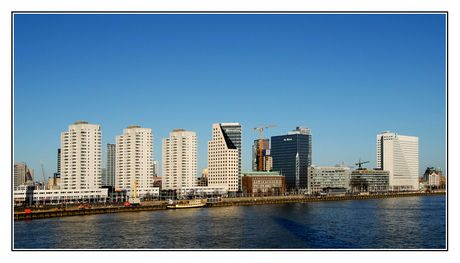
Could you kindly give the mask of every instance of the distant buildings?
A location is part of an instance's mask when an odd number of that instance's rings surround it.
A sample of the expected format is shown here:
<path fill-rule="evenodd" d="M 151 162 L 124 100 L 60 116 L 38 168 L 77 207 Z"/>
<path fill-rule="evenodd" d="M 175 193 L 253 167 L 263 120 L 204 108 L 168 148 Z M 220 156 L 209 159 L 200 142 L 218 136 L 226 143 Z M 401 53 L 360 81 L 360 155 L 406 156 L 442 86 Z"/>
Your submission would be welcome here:
<path fill-rule="evenodd" d="M 279 174 L 279 172 L 258 172 L 255 171 L 251 172 L 242 172 L 242 186 L 243 192 L 245 196 L 280 196 L 284 195 L 285 191 L 285 177 Z"/>
<path fill-rule="evenodd" d="M 197 178 L 197 186 L 208 186 L 208 170 L 207 168 L 203 168 L 202 172 L 202 176 L 199 178 Z"/>
<path fill-rule="evenodd" d="M 101 185 L 101 154 L 102 134 L 100 125 L 93 124 L 83 121 L 76 121 L 73 125 L 69 125 L 67 132 L 61 132 L 61 180 L 60 184 L 62 190 L 79 190 L 98 189 Z"/>
<path fill-rule="evenodd" d="M 159 191 L 153 187 L 154 181 L 153 152 L 153 137 L 152 130 L 148 128 L 142 128 L 136 125 L 132 125 L 123 130 L 123 135 L 116 136 L 116 173 L 115 188 L 118 190 L 126 190 L 128 196 L 134 197 L 135 188 L 137 188 L 137 196 L 145 196 L 154 193 L 158 194 Z M 135 184 L 137 179 L 137 187 Z"/>
<path fill-rule="evenodd" d="M 33 169 L 28 169 L 26 163 L 22 162 L 19 162 L 14 164 L 13 184 L 15 190 L 18 186 L 24 185 L 28 181 L 32 181 L 33 183 Z"/>
<path fill-rule="evenodd" d="M 326 167 L 322 167 L 311 165 L 308 169 L 308 192 L 312 194 L 320 193 L 324 193 L 332 191 L 337 191 L 344 192 L 348 191 L 351 171 L 349 167 L 344 166 Z"/>
<path fill-rule="evenodd" d="M 311 130 L 306 127 L 298 127 L 287 135 L 271 136 L 271 155 L 273 159 L 273 171 L 277 171 L 286 177 L 286 187 L 288 190 L 293 189 L 306 189 L 308 186 L 308 168 L 312 163 L 312 137 Z"/>
<path fill-rule="evenodd" d="M 227 186 L 229 192 L 236 192 L 240 189 L 240 185 L 239 181 L 241 168 L 241 141 L 242 133 L 241 126 L 237 123 L 225 123 L 221 124 L 212 124 L 212 140 L 208 142 L 208 186 Z"/>
<path fill-rule="evenodd" d="M 423 177 L 423 181 L 429 186 L 434 186 L 438 187 L 442 186 L 443 182 L 443 180 L 442 169 L 439 167 L 427 167 L 424 173 Z"/>
<path fill-rule="evenodd" d="M 186 131 L 183 129 L 175 129 L 170 134 L 169 138 L 164 138 L 162 141 L 162 189 L 179 189 L 185 187 L 195 187 L 197 184 L 197 139 L 196 132 Z"/>
<path fill-rule="evenodd" d="M 260 158 L 259 140 L 254 140 L 254 144 L 252 147 L 252 171 L 261 171 L 260 168 L 260 159 L 262 162 L 262 171 L 272 171 L 273 167 L 273 159 L 270 152 L 270 143 L 269 139 L 263 139 L 262 142 L 262 158 Z"/>
<path fill-rule="evenodd" d="M 102 134 L 100 126 L 83 121 L 77 121 L 61 134 L 61 147 L 58 151 L 57 172 L 49 181 L 49 187 L 38 184 L 34 186 L 32 169 L 28 169 L 26 163 L 15 163 L 13 178 L 14 189 L 20 191 L 18 202 L 25 200 L 32 202 L 56 201 L 61 202 L 63 197 L 75 200 L 84 200 L 95 189 L 106 188 L 92 196 L 93 200 L 106 200 L 103 195 L 107 193 L 116 197 L 132 197 L 136 187 L 138 196 L 148 198 L 158 196 L 162 198 L 227 195 L 233 196 L 237 193 L 256 196 L 279 195 L 285 192 L 332 194 L 343 193 L 347 191 L 370 192 L 377 191 L 418 189 L 418 137 L 400 135 L 388 132 L 377 135 L 377 168 L 370 170 L 363 168 L 353 171 L 343 164 L 332 167 L 321 167 L 312 165 L 312 136 L 310 128 L 300 126 L 286 135 L 272 136 L 271 141 L 265 138 L 262 142 L 262 172 L 259 165 L 259 140 L 254 140 L 252 159 L 252 172 L 242 172 L 242 126 L 238 123 L 217 123 L 212 125 L 212 140 L 208 141 L 208 167 L 203 170 L 201 178 L 197 178 L 197 133 L 178 129 L 173 130 L 169 137 L 162 140 L 162 177 L 159 177 L 159 163 L 153 160 L 153 130 L 134 125 L 123 130 L 123 135 L 116 136 L 116 144 L 107 144 L 105 155 L 105 167 L 101 169 L 101 148 Z M 424 185 L 440 187 L 445 186 L 446 180 L 440 168 L 428 167 L 423 176 Z M 46 189 L 60 191 L 50 192 L 39 192 Z M 160 195 L 159 188 L 166 190 Z M 48 194 L 52 195 L 52 199 L 46 198 Z M 73 197 L 68 194 L 75 193 Z"/>
<path fill-rule="evenodd" d="M 396 191 L 408 189 L 418 189 L 419 165 L 418 142 L 418 137 L 400 135 L 386 131 L 381 134 L 377 135 L 377 167 L 381 169 L 389 172 L 389 179 L 390 189 Z"/>
<path fill-rule="evenodd" d="M 357 191 L 362 192 L 385 191 L 389 190 L 389 171 L 379 170 L 375 169 L 371 170 L 364 169 L 360 170 L 359 169 L 351 172 L 350 185 L 350 191 L 354 192 Z"/>

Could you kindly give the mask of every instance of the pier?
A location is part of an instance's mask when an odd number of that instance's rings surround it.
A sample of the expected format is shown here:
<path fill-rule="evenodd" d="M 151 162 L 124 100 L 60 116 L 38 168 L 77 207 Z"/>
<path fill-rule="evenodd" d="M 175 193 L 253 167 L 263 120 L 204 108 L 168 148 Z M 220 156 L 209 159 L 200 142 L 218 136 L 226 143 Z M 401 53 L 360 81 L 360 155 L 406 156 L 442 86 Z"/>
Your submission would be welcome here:
<path fill-rule="evenodd" d="M 267 197 L 257 197 L 235 198 L 230 198 L 226 199 L 222 202 L 218 203 L 207 204 L 208 207 L 220 207 L 224 206 L 247 205 L 253 205 L 276 204 L 288 203 L 303 202 L 310 202 L 329 201 L 352 200 L 366 199 L 387 198 L 403 197 L 416 196 L 424 196 L 443 195 L 447 194 L 444 192 L 436 192 L 432 193 L 404 193 L 392 194 L 370 195 L 343 196 L 327 197 L 309 197 L 304 195 L 294 196 Z"/>
<path fill-rule="evenodd" d="M 290 196 L 251 197 L 231 198 L 223 198 L 223 202 L 213 203 L 208 203 L 205 207 L 220 207 L 229 206 L 252 205 L 281 204 L 285 203 L 306 202 L 332 201 L 349 200 L 384 198 L 408 197 L 413 196 L 422 196 L 445 195 L 447 194 L 444 192 L 423 193 L 413 192 L 411 193 L 401 193 L 373 195 L 342 196 L 328 197 L 309 197 L 304 195 Z M 143 203 L 139 206 L 107 206 L 84 208 L 80 208 L 75 207 L 66 209 L 67 208 L 55 208 L 50 210 L 23 212 L 14 212 L 14 220 L 22 220 L 41 219 L 57 217 L 74 216 L 78 216 L 113 213 L 128 212 L 153 211 L 156 210 L 166 210 L 167 203 L 163 201 L 157 201 L 155 202 L 147 202 Z"/>

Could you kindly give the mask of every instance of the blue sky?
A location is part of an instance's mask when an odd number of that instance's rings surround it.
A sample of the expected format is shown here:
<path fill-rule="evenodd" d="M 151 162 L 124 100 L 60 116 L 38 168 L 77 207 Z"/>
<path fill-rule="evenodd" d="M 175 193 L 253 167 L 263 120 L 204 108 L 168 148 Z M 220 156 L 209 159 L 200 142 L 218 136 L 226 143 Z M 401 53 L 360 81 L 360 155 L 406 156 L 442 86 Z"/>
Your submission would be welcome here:
<path fill-rule="evenodd" d="M 35 179 L 43 180 L 39 159 L 43 160 L 46 177 L 50 177 L 57 170 L 57 150 L 60 146 L 60 134 L 77 120 L 101 125 L 104 157 L 106 143 L 113 143 L 128 125 L 138 125 L 152 129 L 154 136 L 154 159 L 161 163 L 161 141 L 174 129 L 181 128 L 196 132 L 198 137 L 198 175 L 207 165 L 207 143 L 212 137 L 212 123 L 237 122 L 243 125 L 243 171 L 251 170 L 251 146 L 259 134 L 253 127 L 278 125 L 263 132 L 264 138 L 287 133 L 299 126 L 307 126 L 313 133 L 313 165 L 330 166 L 342 163 L 352 165 L 360 159 L 370 161 L 368 168 L 376 167 L 376 135 L 384 131 L 419 137 L 420 176 L 428 165 L 446 168 L 446 22 L 445 14 L 15 14 L 14 20 L 14 162 L 26 162 L 29 168 L 35 169 Z"/>

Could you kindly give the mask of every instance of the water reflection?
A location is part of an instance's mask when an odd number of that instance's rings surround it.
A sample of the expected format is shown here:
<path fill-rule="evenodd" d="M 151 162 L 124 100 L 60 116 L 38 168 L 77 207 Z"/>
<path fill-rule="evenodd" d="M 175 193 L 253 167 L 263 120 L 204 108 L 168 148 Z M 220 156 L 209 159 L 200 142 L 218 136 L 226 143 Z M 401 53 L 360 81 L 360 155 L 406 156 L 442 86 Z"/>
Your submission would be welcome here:
<path fill-rule="evenodd" d="M 446 240 L 445 233 L 445 197 L 413 197 L 303 203 L 269 205 L 241 206 L 153 211 L 79 216 L 14 222 L 14 249 L 38 249 L 42 248 L 61 249 L 346 249 L 363 248 L 367 249 L 396 248 L 406 249 L 417 248 L 445 248 Z"/>

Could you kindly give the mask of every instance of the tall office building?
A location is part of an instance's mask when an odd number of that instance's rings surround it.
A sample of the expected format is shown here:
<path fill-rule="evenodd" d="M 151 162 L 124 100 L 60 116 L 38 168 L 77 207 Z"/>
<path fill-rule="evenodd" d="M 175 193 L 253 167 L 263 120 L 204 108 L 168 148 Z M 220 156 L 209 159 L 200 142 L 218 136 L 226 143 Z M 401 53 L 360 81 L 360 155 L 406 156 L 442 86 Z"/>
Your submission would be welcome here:
<path fill-rule="evenodd" d="M 277 171 L 286 177 L 286 186 L 287 190 L 298 189 L 306 189 L 308 186 L 308 168 L 312 163 L 312 137 L 311 130 L 306 127 L 298 127 L 287 135 L 271 136 L 271 155 L 273 159 L 273 171 Z"/>
<path fill-rule="evenodd" d="M 105 161 L 105 168 L 103 168 L 103 170 L 101 182 L 102 186 L 115 186 L 115 182 L 116 162 L 116 144 L 112 144 L 108 143 L 106 144 Z"/>
<path fill-rule="evenodd" d="M 101 186 L 101 155 L 102 133 L 100 127 L 100 125 L 90 124 L 84 121 L 76 121 L 73 125 L 69 125 L 68 132 L 61 132 L 61 189 L 66 190 L 73 189 L 77 190 L 96 189 Z"/>
<path fill-rule="evenodd" d="M 145 194 L 152 190 L 154 182 L 153 145 L 153 138 L 152 129 L 146 128 L 142 128 L 136 125 L 132 125 L 123 130 L 123 135 L 116 136 L 116 161 L 115 184 L 115 188 L 118 190 L 126 190 L 129 197 L 133 197 L 136 186 L 134 181 L 137 180 L 137 187 L 138 195 Z"/>
<path fill-rule="evenodd" d="M 211 141 L 208 141 L 208 185 L 211 186 L 224 185 L 228 186 L 228 192 L 236 192 L 241 189 L 241 152 L 242 126 L 237 123 L 223 123 L 221 124 L 213 124 L 213 136 Z"/>
<path fill-rule="evenodd" d="M 186 131 L 183 129 L 175 129 L 170 134 L 169 138 L 164 138 L 162 141 L 162 189 L 178 189 L 186 187 L 195 187 L 197 184 L 197 139 L 196 132 Z"/>
<path fill-rule="evenodd" d="M 377 167 L 384 170 L 389 171 L 389 179 L 390 189 L 394 190 L 413 189 L 418 189 L 419 166 L 418 143 L 418 137 L 398 135 L 398 134 L 386 131 L 381 134 L 377 135 Z"/>

